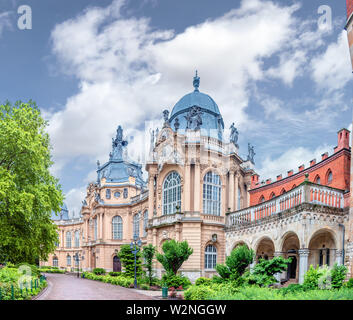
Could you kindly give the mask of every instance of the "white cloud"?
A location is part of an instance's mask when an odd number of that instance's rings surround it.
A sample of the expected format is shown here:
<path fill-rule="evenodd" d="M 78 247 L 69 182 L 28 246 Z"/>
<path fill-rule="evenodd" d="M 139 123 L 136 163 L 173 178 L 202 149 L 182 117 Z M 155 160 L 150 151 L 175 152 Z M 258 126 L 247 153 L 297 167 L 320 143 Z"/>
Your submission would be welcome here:
<path fill-rule="evenodd" d="M 85 197 L 86 191 L 86 187 L 81 187 L 83 188 L 74 188 L 70 190 L 70 191 L 66 193 L 64 202 L 65 202 L 69 210 L 69 217 L 71 218 L 78 217 L 80 213 L 82 202 Z"/>
<path fill-rule="evenodd" d="M 337 41 L 329 45 L 324 53 L 312 59 L 312 77 L 319 89 L 324 89 L 330 93 L 334 90 L 342 89 L 352 77 L 352 73 L 351 72 L 352 68 L 350 59 L 347 35 L 346 31 L 342 31 L 339 35 Z"/>
<path fill-rule="evenodd" d="M 326 145 L 322 145 L 315 150 L 311 150 L 307 148 L 300 147 L 296 148 L 292 148 L 288 150 L 279 157 L 274 159 L 268 156 L 263 160 L 261 168 L 257 169 L 257 171 L 260 175 L 260 181 L 270 178 L 274 181 L 276 181 L 276 176 L 282 173 L 282 177 L 286 177 L 288 171 L 293 170 L 295 174 L 298 170 L 298 167 L 303 164 L 307 167 L 309 166 L 309 162 L 313 159 L 317 159 L 317 162 L 321 161 L 321 155 L 326 152 L 332 153 L 333 146 Z"/>

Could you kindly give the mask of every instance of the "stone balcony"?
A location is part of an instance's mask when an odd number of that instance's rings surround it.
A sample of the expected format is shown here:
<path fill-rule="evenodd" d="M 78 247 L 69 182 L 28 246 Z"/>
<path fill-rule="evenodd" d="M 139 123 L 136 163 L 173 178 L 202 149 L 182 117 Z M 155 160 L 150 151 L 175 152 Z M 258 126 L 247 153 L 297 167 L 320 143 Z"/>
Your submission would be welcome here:
<path fill-rule="evenodd" d="M 337 215 L 343 215 L 344 199 L 344 191 L 342 190 L 320 185 L 305 181 L 305 182 L 288 192 L 260 204 L 237 211 L 236 212 L 228 213 L 226 220 L 226 231 L 230 231 L 254 226 L 255 225 L 265 223 L 270 220 L 279 219 L 282 217 L 297 213 L 299 211 L 315 211 L 318 209 L 327 213 L 331 213 Z"/>
<path fill-rule="evenodd" d="M 204 214 L 197 212 L 186 212 L 184 213 L 179 213 L 171 214 L 160 216 L 155 217 L 149 220 L 148 224 L 148 228 L 157 228 L 177 223 L 186 222 L 199 222 L 215 224 L 220 225 L 224 225 L 225 221 L 225 216 L 220 216 Z"/>

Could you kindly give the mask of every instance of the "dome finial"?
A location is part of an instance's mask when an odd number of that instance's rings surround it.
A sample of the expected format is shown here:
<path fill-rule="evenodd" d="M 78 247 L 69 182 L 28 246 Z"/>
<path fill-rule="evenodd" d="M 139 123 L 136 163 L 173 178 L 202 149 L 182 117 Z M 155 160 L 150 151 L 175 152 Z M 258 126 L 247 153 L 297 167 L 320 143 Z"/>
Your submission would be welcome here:
<path fill-rule="evenodd" d="M 196 90 L 193 90 L 198 92 L 199 91 L 198 87 L 199 88 L 200 81 L 200 77 L 198 77 L 197 69 L 195 75 L 193 82 L 193 85 L 195 89 Z"/>

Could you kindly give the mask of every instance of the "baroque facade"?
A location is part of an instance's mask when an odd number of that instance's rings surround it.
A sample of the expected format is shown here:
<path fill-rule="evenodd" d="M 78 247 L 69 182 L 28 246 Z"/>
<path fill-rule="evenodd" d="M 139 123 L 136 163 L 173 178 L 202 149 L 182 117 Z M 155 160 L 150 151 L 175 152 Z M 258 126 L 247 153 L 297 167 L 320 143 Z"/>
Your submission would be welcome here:
<path fill-rule="evenodd" d="M 215 263 L 224 263 L 227 255 L 239 244 L 245 244 L 256 252 L 256 260 L 280 255 L 293 258 L 287 272 L 277 276 L 279 280 L 303 281 L 303 276 L 310 264 L 321 265 L 346 264 L 353 273 L 352 220 L 349 213 L 350 199 L 350 163 L 349 130 L 343 129 L 338 132 L 338 144 L 331 156 L 323 154 L 320 162 L 312 161 L 306 170 L 302 164 L 295 175 L 291 169 L 285 178 L 279 175 L 274 183 L 270 180 L 259 184 L 259 178 L 254 169 L 254 148 L 249 143 L 247 159 L 242 159 L 238 153 L 238 132 L 233 123 L 230 129 L 230 139 L 225 139 L 223 118 L 217 104 L 210 96 L 199 91 L 200 78 L 196 74 L 193 81 L 194 90 L 179 100 L 171 111 L 163 110 L 164 124 L 161 130 L 151 131 L 149 157 L 145 169 L 148 175 L 147 181 L 143 180 L 142 166 L 129 159 L 126 152 L 128 142 L 124 139 L 122 127 L 118 127 L 108 162 L 102 165 L 97 161 L 97 181 L 89 184 L 79 218 L 69 220 L 65 206 L 59 216 L 53 215 L 54 222 L 58 225 L 59 241 L 56 251 L 41 265 L 51 265 L 68 268 L 81 267 L 84 271 L 99 267 L 112 271 L 122 270 L 117 254 L 122 244 L 129 244 L 135 238 L 140 238 L 143 244 L 153 244 L 160 252 L 164 240 L 173 239 L 178 241 L 187 240 L 194 252 L 179 270 L 193 280 L 201 276 L 211 277 L 215 273 Z M 164 269 L 155 261 L 156 274 L 160 276 Z"/>

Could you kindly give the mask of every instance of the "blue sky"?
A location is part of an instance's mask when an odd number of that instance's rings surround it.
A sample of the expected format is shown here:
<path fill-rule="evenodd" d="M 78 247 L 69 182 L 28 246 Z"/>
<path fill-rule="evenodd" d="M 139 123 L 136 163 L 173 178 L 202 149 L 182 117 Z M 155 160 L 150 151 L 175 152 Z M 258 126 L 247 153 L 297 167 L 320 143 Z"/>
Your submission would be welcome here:
<path fill-rule="evenodd" d="M 345 1 L 271 1 L 249 0 L 244 1 L 214 0 L 175 1 L 165 0 L 126 1 L 120 0 L 30 0 L 24 1 L 8 0 L 0 2 L 0 102 L 34 99 L 49 122 L 48 131 L 51 137 L 55 164 L 52 171 L 59 178 L 66 196 L 69 209 L 78 211 L 88 182 L 95 180 L 96 159 L 102 163 L 107 160 L 116 127 L 121 123 L 130 141 L 131 158 L 143 160 L 145 121 L 152 121 L 156 125 L 162 121 L 162 111 L 167 108 L 171 111 L 175 103 L 185 94 L 192 90 L 192 78 L 196 68 L 201 78 L 200 91 L 210 94 L 219 106 L 227 128 L 234 122 L 239 131 L 239 154 L 245 158 L 247 154 L 247 143 L 251 142 L 255 147 L 256 170 L 261 174 L 261 181 L 293 169 L 295 173 L 303 162 L 307 167 L 309 161 L 327 151 L 331 154 L 337 142 L 336 131 L 352 124 L 352 77 L 346 33 L 343 29 L 345 21 Z M 17 25 L 17 8 L 24 3 L 32 8 L 33 30 L 18 30 Z M 318 28 L 318 8 L 322 5 L 329 5 L 332 11 L 332 28 Z"/>

